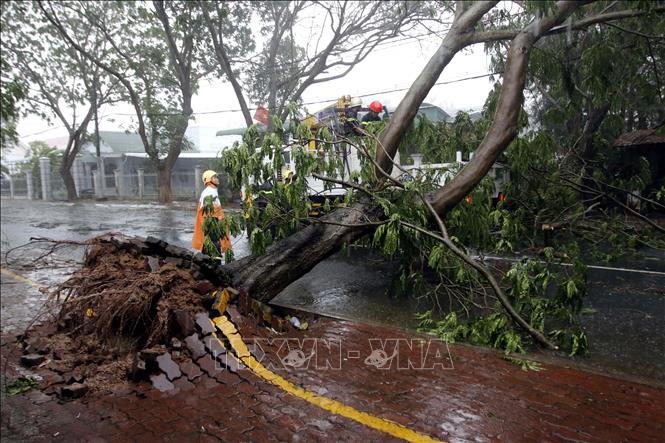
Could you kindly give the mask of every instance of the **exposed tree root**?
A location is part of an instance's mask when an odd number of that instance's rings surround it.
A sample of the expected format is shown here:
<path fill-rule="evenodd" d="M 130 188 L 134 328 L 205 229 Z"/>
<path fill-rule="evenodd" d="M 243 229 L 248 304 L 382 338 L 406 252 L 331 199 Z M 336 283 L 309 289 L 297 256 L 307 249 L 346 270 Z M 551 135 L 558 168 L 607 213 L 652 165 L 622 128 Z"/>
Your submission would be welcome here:
<path fill-rule="evenodd" d="M 148 258 L 131 249 L 118 249 L 113 243 L 97 241 L 90 246 L 86 254 L 83 268 L 54 290 L 53 294 L 61 306 L 56 321 L 69 333 L 74 333 L 76 337 L 89 336 L 103 343 L 113 343 L 120 336 L 132 342 L 137 349 L 163 344 L 170 338 L 174 325 L 174 311 L 183 310 L 193 315 L 203 309 L 203 296 L 195 292 L 198 282 L 188 269 L 178 268 L 175 263 L 165 263 L 155 257 L 152 270 Z"/>

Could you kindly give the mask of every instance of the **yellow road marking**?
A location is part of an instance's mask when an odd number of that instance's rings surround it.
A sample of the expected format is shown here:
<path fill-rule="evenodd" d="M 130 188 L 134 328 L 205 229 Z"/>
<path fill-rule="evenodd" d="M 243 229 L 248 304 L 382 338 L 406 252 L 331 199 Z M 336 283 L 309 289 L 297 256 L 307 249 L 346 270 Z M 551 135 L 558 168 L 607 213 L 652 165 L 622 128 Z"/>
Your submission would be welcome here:
<path fill-rule="evenodd" d="M 10 270 L 5 268 L 1 268 L 1 272 L 7 276 L 15 280 L 29 285 L 38 289 L 42 288 L 43 286 L 34 281 L 24 277 Z"/>
<path fill-rule="evenodd" d="M 225 335 L 239 359 L 253 372 L 259 377 L 293 395 L 334 414 L 343 416 L 371 428 L 410 442 L 440 442 L 431 437 L 389 420 L 380 418 L 358 410 L 342 403 L 311 392 L 297 386 L 269 370 L 253 357 L 236 328 L 224 315 L 213 319 L 213 323 Z M 42 285 L 5 268 L 1 268 L 1 272 L 11 278 L 39 289 Z M 218 337 L 213 333 L 214 338 L 219 341 Z"/>
<path fill-rule="evenodd" d="M 259 377 L 275 385 L 285 391 L 314 405 L 326 410 L 334 414 L 341 415 L 371 428 L 410 442 L 435 442 L 439 441 L 427 435 L 418 432 L 392 421 L 380 418 L 358 410 L 342 403 L 308 391 L 295 385 L 282 377 L 272 372 L 265 367 L 252 356 L 234 325 L 224 316 L 213 318 L 214 323 L 229 341 L 236 354 L 245 365 Z"/>

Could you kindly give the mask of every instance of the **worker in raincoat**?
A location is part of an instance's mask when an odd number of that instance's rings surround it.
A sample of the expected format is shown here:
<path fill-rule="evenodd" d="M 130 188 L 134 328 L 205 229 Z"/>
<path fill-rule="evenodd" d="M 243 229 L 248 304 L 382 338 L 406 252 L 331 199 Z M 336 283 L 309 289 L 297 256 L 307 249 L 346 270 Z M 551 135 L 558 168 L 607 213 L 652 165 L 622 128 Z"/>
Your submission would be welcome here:
<path fill-rule="evenodd" d="M 202 178 L 205 188 L 202 192 L 198 204 L 192 243 L 193 248 L 200 251 L 203 249 L 204 239 L 203 227 L 204 215 L 204 204 L 206 197 L 212 197 L 214 208 L 213 216 L 217 217 L 220 221 L 224 219 L 224 213 L 219 199 L 218 192 L 219 179 L 217 173 L 211 170 L 207 170 L 202 174 Z M 219 239 L 219 243 L 215 245 L 221 254 L 232 248 L 228 234 Z"/>

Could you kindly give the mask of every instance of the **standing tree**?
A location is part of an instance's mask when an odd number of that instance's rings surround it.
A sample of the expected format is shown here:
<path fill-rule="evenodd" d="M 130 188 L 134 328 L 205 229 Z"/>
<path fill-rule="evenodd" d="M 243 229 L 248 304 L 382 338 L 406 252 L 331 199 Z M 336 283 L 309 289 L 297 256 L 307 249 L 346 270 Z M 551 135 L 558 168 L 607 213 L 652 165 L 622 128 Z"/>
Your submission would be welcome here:
<path fill-rule="evenodd" d="M 218 63 L 224 73 L 232 83 L 247 125 L 252 124 L 246 97 L 258 102 L 266 103 L 271 114 L 284 121 L 288 115 L 288 103 L 300 101 L 303 94 L 310 86 L 344 77 L 359 63 L 366 59 L 379 45 L 413 32 L 425 21 L 435 19 L 435 12 L 427 2 L 361 2 L 341 0 L 324 2 L 286 1 L 254 2 L 246 6 L 236 5 L 230 7 L 200 2 Z M 249 8 L 257 15 L 261 25 L 260 34 L 264 41 L 263 47 L 256 56 L 241 63 L 233 63 L 234 47 L 227 43 L 223 37 L 229 25 L 229 18 L 247 15 L 246 10 L 240 8 Z M 307 31 L 304 16 L 307 12 L 316 18 L 323 17 L 323 23 L 319 19 Z M 233 64 L 239 65 L 238 71 L 245 74 L 247 86 L 243 90 Z"/>
<path fill-rule="evenodd" d="M 63 153 L 55 148 L 42 141 L 33 141 L 29 143 L 29 149 L 25 156 L 25 160 L 21 161 L 18 166 L 21 173 L 31 172 L 33 177 L 35 187 L 34 190 L 37 190 L 41 189 L 41 179 L 39 159 L 42 158 L 48 158 L 52 167 L 56 168 L 60 168 L 63 162 Z"/>
<path fill-rule="evenodd" d="M 242 87 L 239 81 L 239 74 L 233 67 L 240 61 L 240 57 L 254 50 L 255 44 L 251 30 L 248 25 L 252 14 L 252 4 L 247 2 L 212 2 L 201 0 L 197 2 L 203 15 L 203 21 L 210 37 L 207 43 L 206 51 L 211 55 L 209 64 L 214 65 L 221 78 L 226 78 L 232 85 L 247 127 L 251 126 L 253 122 Z"/>
<path fill-rule="evenodd" d="M 55 27 L 41 18 L 38 10 L 29 3 L 15 2 L 3 9 L 3 26 L 11 38 L 3 39 L 4 54 L 11 60 L 14 70 L 23 80 L 28 91 L 26 102 L 31 110 L 50 120 L 54 115 L 68 131 L 68 141 L 59 167 L 66 187 L 69 201 L 75 200 L 77 196 L 71 168 L 75 159 L 80 151 L 88 125 L 99 106 L 110 101 L 116 85 L 102 77 L 98 69 L 61 40 Z M 91 26 L 72 17 L 67 17 L 73 27 L 81 37 L 87 39 L 92 48 L 102 56 L 104 52 L 103 41 L 92 31 Z M 97 85 L 98 97 L 93 102 L 90 89 L 92 83 Z"/>
<path fill-rule="evenodd" d="M 148 5 L 129 2 L 106 3 L 90 2 L 70 2 L 66 4 L 39 1 L 39 5 L 43 14 L 58 30 L 64 41 L 84 57 L 117 80 L 125 89 L 135 113 L 138 133 L 146 151 L 159 173 L 159 201 L 164 204 L 171 201 L 171 175 L 174 164 L 186 144 L 184 135 L 193 112 L 191 102 L 199 81 L 206 72 L 199 68 L 198 57 L 199 40 L 201 23 L 198 12 L 192 3 L 154 1 L 151 9 Z M 61 18 L 66 12 L 73 14 L 91 25 L 102 34 L 110 46 L 112 53 L 103 57 L 92 48 L 85 39 L 79 38 L 71 25 Z"/>
<path fill-rule="evenodd" d="M 0 144 L 3 151 L 8 145 L 17 141 L 16 123 L 19 113 L 18 102 L 26 97 L 18 79 L 9 77 L 10 67 L 5 58 L 0 61 L 1 65 L 0 90 L 0 121 L 1 125 L 0 130 Z"/>

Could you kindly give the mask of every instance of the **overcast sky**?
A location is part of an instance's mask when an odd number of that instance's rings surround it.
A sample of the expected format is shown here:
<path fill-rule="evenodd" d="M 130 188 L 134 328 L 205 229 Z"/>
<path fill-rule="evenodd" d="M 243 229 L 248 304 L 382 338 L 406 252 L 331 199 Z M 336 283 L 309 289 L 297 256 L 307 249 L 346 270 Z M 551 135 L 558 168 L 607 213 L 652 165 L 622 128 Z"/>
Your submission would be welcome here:
<path fill-rule="evenodd" d="M 435 36 L 385 43 L 379 47 L 350 73 L 346 77 L 310 87 L 303 95 L 304 103 L 323 102 L 316 104 L 307 104 L 306 108 L 311 112 L 319 109 L 343 95 L 361 96 L 365 106 L 374 100 L 379 100 L 392 111 L 430 58 L 439 46 L 441 39 Z M 201 83 L 199 93 L 192 99 L 196 119 L 190 122 L 190 127 L 199 127 L 204 138 L 208 139 L 203 145 L 203 150 L 213 149 L 211 138 L 216 130 L 241 127 L 245 124 L 240 112 L 216 112 L 239 109 L 238 103 L 230 85 L 219 80 Z M 487 76 L 479 79 L 462 81 L 436 86 L 431 90 L 425 101 L 439 106 L 450 114 L 460 110 L 477 110 L 481 108 L 492 84 Z M 482 45 L 477 45 L 470 49 L 457 54 L 441 76 L 438 82 L 446 82 L 489 73 L 488 60 L 483 51 Z M 26 142 L 49 139 L 67 135 L 65 130 L 55 119 L 52 127 L 37 117 L 27 117 L 19 120 L 18 129 L 21 141 Z M 101 130 L 124 130 L 130 126 L 133 109 L 128 103 L 111 107 L 106 105 L 102 110 Z M 222 142 L 214 140 L 216 145 Z"/>

